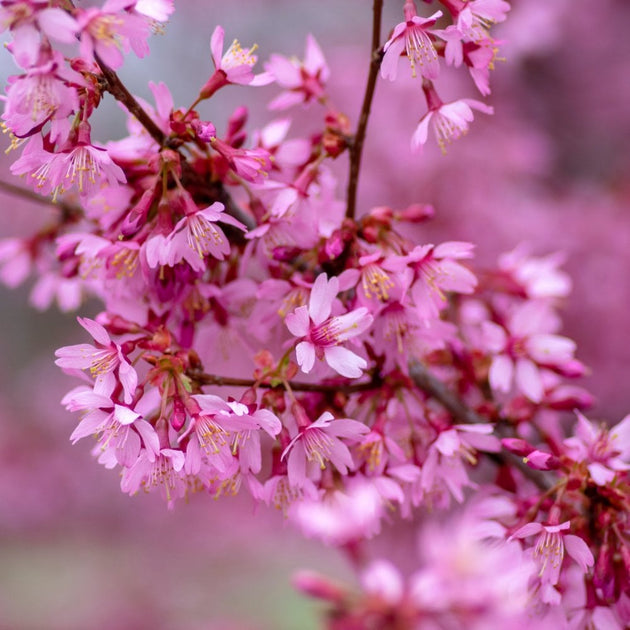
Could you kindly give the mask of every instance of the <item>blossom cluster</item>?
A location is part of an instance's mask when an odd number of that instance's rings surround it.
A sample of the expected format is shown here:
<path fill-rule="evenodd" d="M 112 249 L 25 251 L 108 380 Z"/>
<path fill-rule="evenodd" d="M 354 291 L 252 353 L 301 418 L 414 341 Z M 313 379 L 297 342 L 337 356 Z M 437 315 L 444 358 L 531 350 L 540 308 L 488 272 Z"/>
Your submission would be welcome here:
<path fill-rule="evenodd" d="M 26 239 L 8 239 L 0 244 L 0 278 L 13 286 L 35 273 L 34 304 L 43 308 L 56 299 L 64 311 L 76 309 L 88 295 L 104 305 L 97 317 L 77 320 L 92 341 L 58 349 L 56 365 L 83 381 L 62 400 L 68 410 L 82 414 L 71 441 L 96 436 L 94 455 L 103 466 L 120 471 L 123 492 L 160 491 L 169 506 L 197 491 L 217 496 L 247 491 L 255 501 L 278 508 L 306 534 L 337 546 L 355 546 L 379 533 L 385 521 L 466 505 L 472 489 L 492 498 L 474 504 L 451 533 L 471 565 L 432 558 L 428 533 L 423 567 L 406 581 L 387 560 L 362 570 L 363 599 L 305 577 L 300 586 L 332 602 L 349 627 L 370 627 L 370 615 L 400 616 L 400 627 L 417 627 L 420 619 L 437 627 L 488 627 L 538 616 L 541 623 L 587 628 L 604 618 L 610 629 L 628 624 L 630 416 L 611 429 L 581 415 L 591 402 L 590 393 L 570 382 L 584 373 L 574 341 L 562 335 L 559 307 L 572 289 L 559 255 L 537 257 L 520 247 L 502 256 L 493 270 L 473 268 L 474 244 L 460 241 L 425 243 L 421 225 L 434 214 L 427 204 L 356 209 L 356 185 L 372 85 L 379 77 L 395 81 L 403 68 L 417 78 L 428 109 L 411 136 L 412 149 L 424 146 L 431 126 L 441 148 L 467 132 L 474 110 L 492 114 L 489 104 L 469 98 L 443 103 L 435 86 L 447 66 L 468 71 L 481 96 L 490 95 L 489 76 L 499 50 L 491 25 L 505 20 L 510 6 L 502 0 L 442 0 L 440 9 L 422 18 L 413 0 L 401 1 L 402 19 L 385 42 L 374 41 L 362 120 L 354 133 L 349 117 L 334 106 L 326 88 L 331 69 L 314 36 L 307 36 L 304 60 L 272 53 L 259 72 L 254 46 L 226 45 L 223 27 L 216 26 L 209 43 L 209 71 L 191 105 L 179 105 L 164 83 L 150 83 L 153 105 L 131 95 L 116 74 L 128 52 L 146 56 L 150 32 L 160 29 L 174 9 L 170 0 L 107 0 L 101 8 L 80 8 L 71 3 L 1 0 L 0 23 L 12 36 L 8 48 L 21 71 L 7 85 L 3 123 L 21 154 L 10 167 L 34 193 L 52 197 L 59 210 L 57 221 Z M 248 134 L 248 108 L 238 106 L 222 131 L 199 114 L 197 106 L 228 86 L 277 88 L 267 107 L 273 113 L 298 106 L 321 108 L 322 122 L 316 133 L 291 136 L 292 118 L 281 117 Z M 128 136 L 99 146 L 93 144 L 90 119 L 108 93 L 126 107 Z M 350 161 L 347 199 L 339 199 L 339 178 L 331 163 L 346 153 Z M 576 427 L 567 435 L 562 414 L 576 409 Z"/>

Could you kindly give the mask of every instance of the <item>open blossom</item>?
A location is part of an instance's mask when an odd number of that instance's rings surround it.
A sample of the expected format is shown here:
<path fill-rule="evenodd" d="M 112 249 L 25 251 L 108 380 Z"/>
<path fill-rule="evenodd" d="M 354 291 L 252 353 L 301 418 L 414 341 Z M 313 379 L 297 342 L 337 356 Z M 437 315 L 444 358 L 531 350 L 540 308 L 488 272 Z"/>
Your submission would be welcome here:
<path fill-rule="evenodd" d="M 326 467 L 326 462 L 330 461 L 335 468 L 343 475 L 347 474 L 349 469 L 354 467 L 352 457 L 348 448 L 340 438 L 344 438 L 356 441 L 370 430 L 363 423 L 349 419 L 337 419 L 329 412 L 324 412 L 316 421 L 300 429 L 284 451 L 282 457 L 287 457 L 288 478 L 292 486 L 302 487 L 307 479 L 314 473 L 308 469 L 313 466 L 322 470 Z"/>
<path fill-rule="evenodd" d="M 71 80 L 78 85 L 83 83 L 81 76 L 64 68 L 62 56 L 55 50 L 48 61 L 30 69 L 27 74 L 10 77 L 7 89 L 7 99 L 2 117 L 10 131 L 18 137 L 23 137 L 37 130 L 47 121 L 53 119 L 64 119 L 78 109 L 78 97 L 75 88 L 68 86 L 65 81 Z"/>
<path fill-rule="evenodd" d="M 229 241 L 216 222 L 223 222 L 244 230 L 245 226 L 225 212 L 223 204 L 216 202 L 207 208 L 199 209 L 192 203 L 189 208 L 190 212 L 179 221 L 173 230 L 165 239 L 156 237 L 147 243 L 146 254 L 149 266 L 154 267 L 158 265 L 173 266 L 185 260 L 195 271 L 203 271 L 206 267 L 205 256 L 210 255 L 220 260 L 230 251 Z"/>
<path fill-rule="evenodd" d="M 88 198 L 99 192 L 104 185 L 114 187 L 127 181 L 122 169 L 112 161 L 107 151 L 91 144 L 89 123 L 81 122 L 78 127 L 76 143 L 58 153 L 54 153 L 44 150 L 41 137 L 37 135 L 30 140 L 22 155 L 11 167 L 11 172 L 16 175 L 29 175 L 36 191 L 46 195 L 51 193 L 56 196 L 75 187 L 82 198 Z"/>
<path fill-rule="evenodd" d="M 470 480 L 465 464 L 477 464 L 477 458 L 476 451 L 498 452 L 500 448 L 500 441 L 493 435 L 493 426 L 489 424 L 479 424 L 475 425 L 456 425 L 445 431 L 441 432 L 431 447 L 422 468 L 420 483 L 422 490 L 427 493 L 440 492 L 444 489 L 448 490 L 459 503 L 464 500 L 463 487 L 468 486 L 475 487 L 475 483 Z"/>
<path fill-rule="evenodd" d="M 82 387 L 69 393 L 62 401 L 71 411 L 82 410 L 85 414 L 69 438 L 74 443 L 87 436 L 97 436 L 98 448 L 107 463 L 108 467 L 113 466 L 117 463 L 126 467 L 132 466 L 138 459 L 142 445 L 156 455 L 159 449 L 159 437 L 150 423 L 143 419 L 141 414 L 151 396 L 144 399 L 134 409 L 114 403 L 108 397 L 87 388 Z"/>
<path fill-rule="evenodd" d="M 110 336 L 102 325 L 95 321 L 87 318 L 78 318 L 79 323 L 91 334 L 97 345 L 82 344 L 60 348 L 55 353 L 58 358 L 55 362 L 59 367 L 74 369 L 88 369 L 95 378 L 95 392 L 107 396 L 112 394 L 118 382 L 122 385 L 124 393 L 124 402 L 130 403 L 135 393 L 138 380 L 137 372 L 128 361 L 120 346 L 111 340 Z"/>
<path fill-rule="evenodd" d="M 130 3 L 124 0 L 107 0 L 101 9 L 95 8 L 82 9 L 78 13 L 77 18 L 80 29 L 80 53 L 82 58 L 89 63 L 97 56 L 114 69 L 120 68 L 124 60 L 124 54 L 132 50 L 139 57 L 144 57 L 148 52 L 147 40 L 151 32 L 148 21 L 143 15 L 130 13 L 123 10 Z"/>
<path fill-rule="evenodd" d="M 189 484 L 187 475 L 184 469 L 185 456 L 182 451 L 169 448 L 162 448 L 157 455 L 151 451 L 143 449 L 136 461 L 131 467 L 124 469 L 121 484 L 122 491 L 131 494 L 135 494 L 141 489 L 149 492 L 157 487 L 167 501 L 169 509 L 173 507 L 175 499 L 184 497 L 187 493 Z"/>
<path fill-rule="evenodd" d="M 310 372 L 316 359 L 324 359 L 329 366 L 343 376 L 354 378 L 359 378 L 368 364 L 363 358 L 339 344 L 362 333 L 371 325 L 373 318 L 364 307 L 352 311 L 340 316 L 330 316 L 333 303 L 339 289 L 339 280 L 335 276 L 329 281 L 326 274 L 320 274 L 313 285 L 308 307 L 302 306 L 286 316 L 285 322 L 291 333 L 303 339 L 296 346 L 297 362 L 305 373 Z"/>
<path fill-rule="evenodd" d="M 272 82 L 273 78 L 269 73 L 254 74 L 252 69 L 257 60 L 257 56 L 253 54 L 256 46 L 249 48 L 243 48 L 236 38 L 225 52 L 223 53 L 225 32 L 221 26 L 216 26 L 211 38 L 211 56 L 216 70 L 200 91 L 200 97 L 207 99 L 219 89 L 227 85 L 232 84 L 258 86 L 265 85 Z"/>
<path fill-rule="evenodd" d="M 482 329 L 486 349 L 494 354 L 489 373 L 489 383 L 495 391 L 509 392 L 513 384 L 533 402 L 539 402 L 543 399 L 544 389 L 540 368 L 545 367 L 557 370 L 580 370 L 581 366 L 573 357 L 577 345 L 570 339 L 550 332 L 555 325 L 555 318 L 546 304 L 538 302 L 527 302 L 517 308 L 511 313 L 505 328 L 493 322 L 483 322 Z"/>
<path fill-rule="evenodd" d="M 475 275 L 457 261 L 472 257 L 473 244 L 463 242 L 451 241 L 436 245 L 417 245 L 407 256 L 392 256 L 382 264 L 385 268 L 399 273 L 406 287 L 410 290 L 417 313 L 422 319 L 435 319 L 447 305 L 446 292 L 472 293 L 477 283 Z"/>
<path fill-rule="evenodd" d="M 0 33 L 9 28 L 13 35 L 13 40 L 11 44 L 11 51 L 18 65 L 24 68 L 30 68 L 37 63 L 42 43 L 42 36 L 61 42 L 69 44 L 75 40 L 75 34 L 79 28 L 75 19 L 66 11 L 60 8 L 45 6 L 50 3 L 21 2 L 3 2 L 0 8 Z"/>
<path fill-rule="evenodd" d="M 429 79 L 436 79 L 439 73 L 438 55 L 428 34 L 429 28 L 434 25 L 438 18 L 442 16 L 442 11 L 437 11 L 427 19 L 417 16 L 413 1 L 407 0 L 404 7 L 405 21 L 396 25 L 391 37 L 384 45 L 384 54 L 381 66 L 381 76 L 394 81 L 397 75 L 399 58 L 404 51 L 410 63 L 412 75 L 416 77 L 416 65 L 422 77 Z"/>
<path fill-rule="evenodd" d="M 301 103 L 307 104 L 314 100 L 323 98 L 325 94 L 325 86 L 330 73 L 321 49 L 312 35 L 308 34 L 307 38 L 305 55 L 303 63 L 294 58 L 290 59 L 280 55 L 273 54 L 265 65 L 265 69 L 281 87 L 286 88 L 284 92 L 270 102 L 269 109 L 278 110 L 286 109 L 294 105 Z"/>
<path fill-rule="evenodd" d="M 541 590 L 540 595 L 542 601 L 549 604 L 559 603 L 560 595 L 554 588 L 558 583 L 563 562 L 565 550 L 573 560 L 577 563 L 584 573 L 594 564 L 594 556 L 583 539 L 577 536 L 565 533 L 570 527 L 570 520 L 559 524 L 550 524 L 546 525 L 536 522 L 529 523 L 515 531 L 510 539 L 517 538 L 521 539 L 538 534 L 531 558 L 538 564 Z"/>
<path fill-rule="evenodd" d="M 229 166 L 233 170 L 241 177 L 247 181 L 254 183 L 260 183 L 268 174 L 272 167 L 269 151 L 262 148 L 245 149 L 235 147 L 227 142 L 216 137 L 216 131 L 212 123 L 204 123 L 196 120 L 192 125 L 200 139 L 209 142 L 213 149 L 225 159 Z"/>
<path fill-rule="evenodd" d="M 617 425 L 610 427 L 603 424 L 598 425 L 589 420 L 577 410 L 578 421 L 574 436 L 564 440 L 567 455 L 576 461 L 586 462 L 589 473 L 594 482 L 600 486 L 610 483 L 619 472 L 630 470 L 630 415 L 623 418 Z"/>
<path fill-rule="evenodd" d="M 493 114 L 493 108 L 479 101 L 472 99 L 462 99 L 447 103 L 442 103 L 430 108 L 428 113 L 421 119 L 412 137 L 412 148 L 418 152 L 427 141 L 429 128 L 432 125 L 438 145 L 444 154 L 446 150 L 446 146 L 467 133 L 470 124 L 474 118 L 473 109 L 489 114 Z"/>
<path fill-rule="evenodd" d="M 510 5 L 503 0 L 471 0 L 464 3 L 463 9 L 459 13 L 456 21 L 456 25 L 460 32 L 467 38 L 474 42 L 488 38 L 488 29 L 495 23 L 503 22 L 506 18 L 506 14 L 510 9 Z"/>

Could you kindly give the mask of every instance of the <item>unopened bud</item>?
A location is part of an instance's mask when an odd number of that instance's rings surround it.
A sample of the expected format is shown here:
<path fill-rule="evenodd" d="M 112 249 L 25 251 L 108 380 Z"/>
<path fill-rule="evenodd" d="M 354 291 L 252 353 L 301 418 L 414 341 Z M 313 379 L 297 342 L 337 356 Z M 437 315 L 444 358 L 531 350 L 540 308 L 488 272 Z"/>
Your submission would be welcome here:
<path fill-rule="evenodd" d="M 295 573 L 292 578 L 292 583 L 295 588 L 303 593 L 313 597 L 334 603 L 339 603 L 345 598 L 345 592 L 343 588 L 329 580 L 326 576 L 307 570 L 302 570 Z"/>

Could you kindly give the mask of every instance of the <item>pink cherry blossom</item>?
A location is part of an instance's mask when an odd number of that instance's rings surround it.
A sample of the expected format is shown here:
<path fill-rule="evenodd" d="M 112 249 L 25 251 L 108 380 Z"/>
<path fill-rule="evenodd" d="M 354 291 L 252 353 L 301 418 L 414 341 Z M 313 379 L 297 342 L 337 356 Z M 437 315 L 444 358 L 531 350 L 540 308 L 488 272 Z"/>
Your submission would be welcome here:
<path fill-rule="evenodd" d="M 77 15 L 77 19 L 80 29 L 80 49 L 81 57 L 88 62 L 92 62 L 97 55 L 109 66 L 114 69 L 120 68 L 124 60 L 124 54 L 133 50 L 138 57 L 144 57 L 148 52 L 147 38 L 150 34 L 149 24 L 143 15 L 135 15 L 122 10 L 130 3 L 126 0 L 106 0 L 101 9 L 96 8 L 80 9 Z"/>
<path fill-rule="evenodd" d="M 447 103 L 443 103 L 430 109 L 428 113 L 422 118 L 412 137 L 411 145 L 415 151 L 419 151 L 428 139 L 429 125 L 433 127 L 438 145 L 445 154 L 447 145 L 464 135 L 468 132 L 469 124 L 474 118 L 473 109 L 489 114 L 493 114 L 493 108 L 481 102 L 471 99 L 461 99 Z"/>
<path fill-rule="evenodd" d="M 76 33 L 79 27 L 75 19 L 66 11 L 57 7 L 49 7 L 47 3 L 24 2 L 23 1 L 4 3 L 0 8 L 0 33 L 9 28 L 13 35 L 12 52 L 17 63 L 23 68 L 29 68 L 36 65 L 42 43 L 42 36 L 68 44 L 74 42 Z"/>
<path fill-rule="evenodd" d="M 216 222 L 223 222 L 245 231 L 245 226 L 231 216 L 224 212 L 225 208 L 219 201 L 206 208 L 199 209 L 190 205 L 190 212 L 177 223 L 171 233 L 155 247 L 156 259 L 153 254 L 149 255 L 149 265 L 154 266 L 155 262 L 172 266 L 184 260 L 194 269 L 202 272 L 206 266 L 204 260 L 206 255 L 210 255 L 220 260 L 230 251 L 229 241 Z"/>
<path fill-rule="evenodd" d="M 176 499 L 184 497 L 188 491 L 188 478 L 184 468 L 185 456 L 182 451 L 169 448 L 162 448 L 157 455 L 150 451 L 143 449 L 135 463 L 130 468 L 124 468 L 121 483 L 121 491 L 131 494 L 136 494 L 141 488 L 147 492 L 157 488 L 166 500 L 169 508 L 173 507 Z"/>
<path fill-rule="evenodd" d="M 397 76 L 399 58 L 405 51 L 411 67 L 412 76 L 416 77 L 416 64 L 417 64 L 420 75 L 428 79 L 436 79 L 439 73 L 439 66 L 438 55 L 428 34 L 429 30 L 442 15 L 442 11 L 438 11 L 426 19 L 417 16 L 413 0 L 407 0 L 404 7 L 405 21 L 396 25 L 390 38 L 383 47 L 384 54 L 381 66 L 381 74 L 383 78 L 395 80 Z"/>
<path fill-rule="evenodd" d="M 416 246 L 407 256 L 392 256 L 382 264 L 386 269 L 398 272 L 406 288 L 411 287 L 411 295 L 418 314 L 422 319 L 433 319 L 438 317 L 440 312 L 447 306 L 446 292 L 472 293 L 477 283 L 477 279 L 471 271 L 456 261 L 472 258 L 473 245 L 465 242 L 446 242 L 436 246 L 432 245 Z"/>
<path fill-rule="evenodd" d="M 602 486 L 612 482 L 616 475 L 620 472 L 630 470 L 630 415 L 626 416 L 616 425 L 609 427 L 603 423 L 599 425 L 589 420 L 577 410 L 578 421 L 575 430 L 575 435 L 564 440 L 567 455 L 576 461 L 586 462 L 591 477 L 596 484 Z"/>
<path fill-rule="evenodd" d="M 333 302 L 339 290 L 339 281 L 335 276 L 329 281 L 326 274 L 319 274 L 312 288 L 308 307 L 302 306 L 286 316 L 285 323 L 293 335 L 302 339 L 296 346 L 296 355 L 298 363 L 305 373 L 311 372 L 316 359 L 324 359 L 330 367 L 343 376 L 350 378 L 359 378 L 368 363 L 363 358 L 339 344 L 361 334 L 371 325 L 373 318 L 364 307 L 349 312 L 340 316 L 331 316 Z"/>
<path fill-rule="evenodd" d="M 143 401 L 133 409 L 112 402 L 108 397 L 88 389 L 82 389 L 72 393 L 64 398 L 63 403 L 71 410 L 82 410 L 85 414 L 69 438 L 74 443 L 87 436 L 98 436 L 97 445 L 102 456 L 110 451 L 117 463 L 125 467 L 132 466 L 138 459 L 142 444 L 150 452 L 157 454 L 159 450 L 159 439 L 153 427 L 140 414 L 146 405 Z"/>
<path fill-rule="evenodd" d="M 531 556 L 539 567 L 539 576 L 541 584 L 541 600 L 546 603 L 559 603 L 560 596 L 554 587 L 558 584 L 564 557 L 565 549 L 569 555 L 579 566 L 584 574 L 594 563 L 594 556 L 583 539 L 577 536 L 563 533 L 570 528 L 570 521 L 566 521 L 560 524 L 550 524 L 546 525 L 536 522 L 530 523 L 520 528 L 511 535 L 510 539 L 518 538 L 520 539 L 539 534 Z"/>
<path fill-rule="evenodd" d="M 540 372 L 541 366 L 561 371 L 566 366 L 572 369 L 579 366 L 573 357 L 576 346 L 574 342 L 566 337 L 551 333 L 555 325 L 555 318 L 547 305 L 539 302 L 528 302 L 513 310 L 507 322 L 505 328 L 493 322 L 484 322 L 482 328 L 485 339 L 485 347 L 494 354 L 489 373 L 490 386 L 497 391 L 509 392 L 513 384 L 533 402 L 541 402 L 544 392 L 543 383 Z"/>
<path fill-rule="evenodd" d="M 304 61 L 302 62 L 294 58 L 289 59 L 281 55 L 273 54 L 265 65 L 266 71 L 272 76 L 276 83 L 286 90 L 270 102 L 269 109 L 276 110 L 283 110 L 300 103 L 308 104 L 314 100 L 322 99 L 325 94 L 325 86 L 330 73 L 321 49 L 313 36 L 309 34 L 307 37 Z"/>
<path fill-rule="evenodd" d="M 138 377 L 136 371 L 128 361 L 120 345 L 112 341 L 104 327 L 96 321 L 86 318 L 78 318 L 79 323 L 91 334 L 97 345 L 82 344 L 60 348 L 55 353 L 58 358 L 55 362 L 59 367 L 70 369 L 88 369 L 95 378 L 95 392 L 102 395 L 108 396 L 113 393 L 118 382 L 122 386 L 124 393 L 124 401 L 129 404 L 133 399 L 138 381 Z"/>
<path fill-rule="evenodd" d="M 324 470 L 328 461 L 342 474 L 347 474 L 348 470 L 354 467 L 352 457 L 346 445 L 340 438 L 356 441 L 370 430 L 363 423 L 349 419 L 337 419 L 329 412 L 325 412 L 314 422 L 300 429 L 283 452 L 282 457 L 287 459 L 289 480 L 292 486 L 301 487 L 305 482 L 317 469 Z"/>
<path fill-rule="evenodd" d="M 253 54 L 256 46 L 249 48 L 243 48 L 235 38 L 227 50 L 223 53 L 225 32 L 221 26 L 217 26 L 213 32 L 211 39 L 211 53 L 215 71 L 200 91 L 200 98 L 208 98 L 224 85 L 232 84 L 258 86 L 270 83 L 274 79 L 269 73 L 254 74 L 252 69 L 257 60 L 257 56 Z"/>

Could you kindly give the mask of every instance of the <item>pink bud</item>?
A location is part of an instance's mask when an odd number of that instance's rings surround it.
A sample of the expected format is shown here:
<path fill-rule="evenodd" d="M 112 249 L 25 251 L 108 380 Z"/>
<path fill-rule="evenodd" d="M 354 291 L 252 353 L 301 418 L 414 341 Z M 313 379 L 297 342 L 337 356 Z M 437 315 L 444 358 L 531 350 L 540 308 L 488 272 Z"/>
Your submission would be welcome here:
<path fill-rule="evenodd" d="M 241 132 L 247 121 L 248 117 L 248 109 L 244 106 L 240 106 L 233 112 L 228 121 L 227 132 L 227 137 L 231 139 L 232 138 Z"/>
<path fill-rule="evenodd" d="M 302 570 L 294 574 L 292 578 L 292 584 L 298 590 L 313 597 L 336 603 L 340 603 L 343 599 L 346 593 L 340 587 L 332 582 L 326 577 L 312 571 Z"/>
<path fill-rule="evenodd" d="M 501 443 L 505 449 L 517 455 L 521 456 L 525 456 L 529 455 L 533 450 L 534 452 L 534 447 L 524 440 L 516 438 L 505 438 L 501 440 Z"/>
<path fill-rule="evenodd" d="M 216 137 L 216 128 L 212 123 L 208 121 L 195 120 L 190 124 L 200 140 L 205 142 L 209 142 Z"/>
<path fill-rule="evenodd" d="M 551 470 L 558 469 L 561 463 L 559 459 L 551 454 L 543 452 L 538 450 L 534 450 L 525 457 L 524 458 L 524 462 L 531 468 L 538 470 Z"/>
<path fill-rule="evenodd" d="M 181 398 L 178 397 L 173 400 L 173 414 L 170 421 L 172 426 L 175 431 L 178 431 L 182 429 L 185 423 L 186 419 L 186 414 L 183 402 L 182 402 Z"/>
<path fill-rule="evenodd" d="M 432 218 L 435 213 L 434 207 L 430 204 L 412 204 L 404 210 L 395 213 L 394 217 L 399 220 L 414 223 L 419 223 Z"/>

